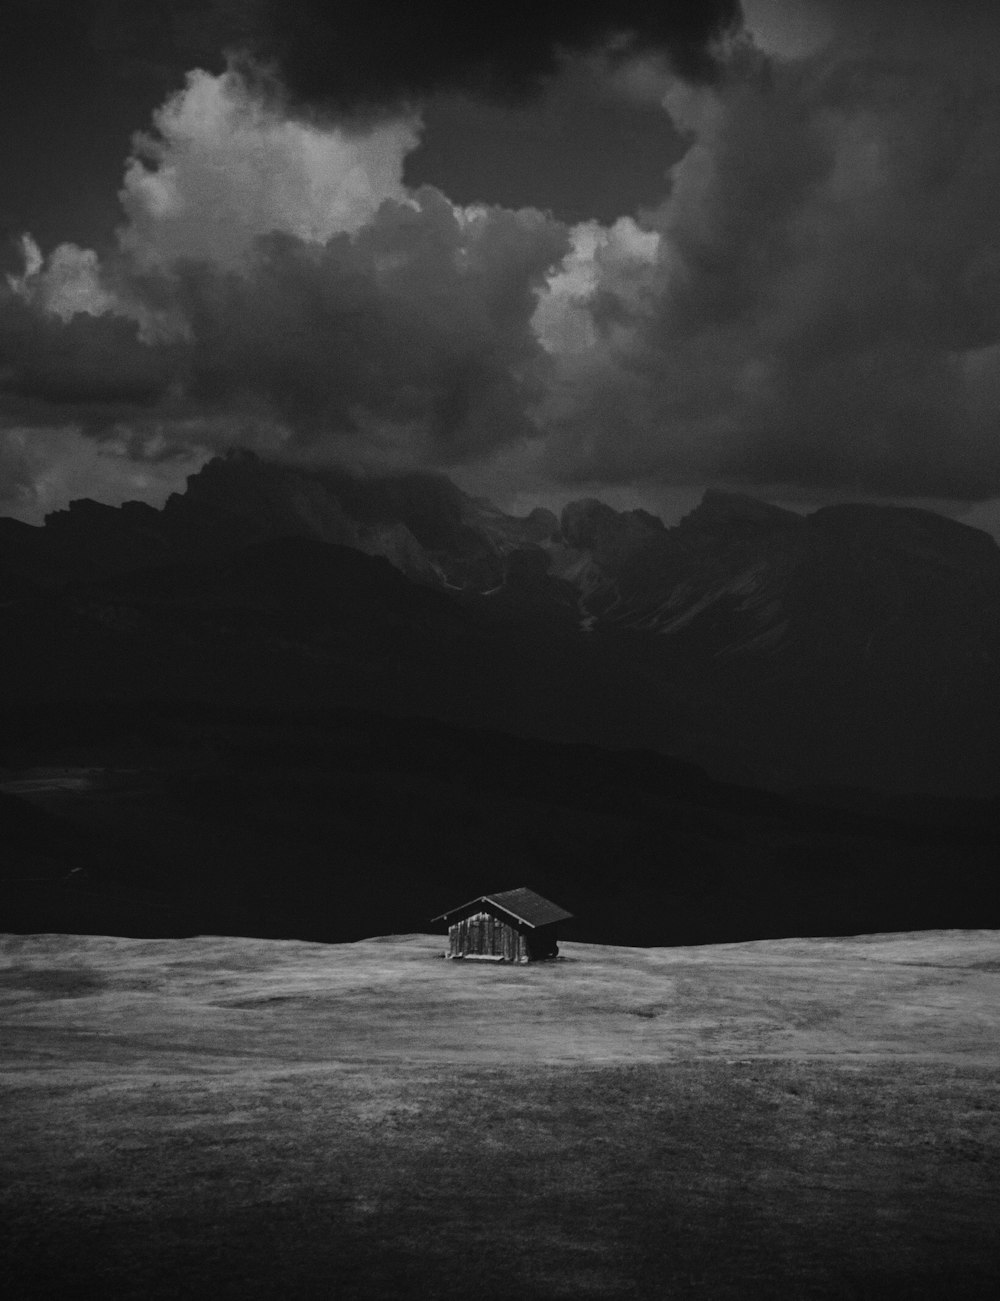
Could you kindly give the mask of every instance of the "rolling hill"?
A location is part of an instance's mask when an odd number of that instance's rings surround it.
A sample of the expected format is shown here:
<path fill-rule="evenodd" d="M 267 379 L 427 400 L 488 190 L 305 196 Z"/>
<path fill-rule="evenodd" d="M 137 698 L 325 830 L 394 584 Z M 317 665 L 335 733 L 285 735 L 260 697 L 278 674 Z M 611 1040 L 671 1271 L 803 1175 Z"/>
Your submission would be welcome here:
<path fill-rule="evenodd" d="M 934 1301 L 993 1297 L 1000 1279 L 997 1078 L 999 938 L 997 932 L 940 933 L 649 950 L 566 943 L 559 962 L 510 969 L 440 961 L 441 937 L 411 935 L 333 946 L 206 937 L 176 942 L 24 935 L 0 941 L 0 998 L 5 1026 L 1 1156 L 4 1278 L 17 1297 L 380 1297 L 683 1298 L 865 1297 Z"/>

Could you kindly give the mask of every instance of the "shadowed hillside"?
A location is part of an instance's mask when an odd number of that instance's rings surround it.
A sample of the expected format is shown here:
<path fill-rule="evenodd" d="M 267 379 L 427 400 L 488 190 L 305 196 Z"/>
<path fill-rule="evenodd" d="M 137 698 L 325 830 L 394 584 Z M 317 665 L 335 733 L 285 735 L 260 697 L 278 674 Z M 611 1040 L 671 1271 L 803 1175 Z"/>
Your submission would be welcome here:
<path fill-rule="evenodd" d="M 345 941 L 384 931 L 408 931 L 476 892 L 528 884 L 576 913 L 569 935 L 602 943 L 665 944 L 802 934 L 844 934 L 927 926 L 1000 926 L 996 808 L 994 803 L 879 799 L 849 790 L 795 799 L 714 782 L 696 768 L 655 754 L 556 744 L 349 711 L 285 713 L 149 705 L 7 712 L 0 758 L 8 773 L 0 805 L 4 841 L 3 900 L 7 929 L 155 935 L 213 932 Z"/>

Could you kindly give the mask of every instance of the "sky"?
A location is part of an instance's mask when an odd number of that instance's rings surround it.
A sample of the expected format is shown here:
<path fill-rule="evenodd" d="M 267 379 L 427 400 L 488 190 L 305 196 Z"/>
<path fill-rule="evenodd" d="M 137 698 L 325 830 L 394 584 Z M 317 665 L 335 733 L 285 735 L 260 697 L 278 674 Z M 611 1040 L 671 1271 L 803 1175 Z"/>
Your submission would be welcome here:
<path fill-rule="evenodd" d="M 675 517 L 714 485 L 803 508 L 839 500 L 926 504 L 996 531 L 1000 521 L 1000 80 L 994 71 L 1000 12 L 985 0 L 944 5 L 916 0 L 633 0 L 481 6 L 396 0 L 5 0 L 0 26 L 0 512 L 34 523 L 75 497 L 161 502 L 210 456 L 243 446 L 294 464 L 345 464 L 366 472 L 416 467 L 446 472 L 467 490 L 517 510 L 591 495 Z"/>

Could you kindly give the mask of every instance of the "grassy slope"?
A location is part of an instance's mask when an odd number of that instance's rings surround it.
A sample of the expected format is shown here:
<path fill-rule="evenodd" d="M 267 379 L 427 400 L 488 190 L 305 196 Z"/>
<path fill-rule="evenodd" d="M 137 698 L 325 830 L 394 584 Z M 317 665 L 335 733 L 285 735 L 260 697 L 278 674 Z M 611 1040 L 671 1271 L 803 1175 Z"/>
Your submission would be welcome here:
<path fill-rule="evenodd" d="M 565 944 L 561 963 L 521 969 L 439 962 L 440 939 L 416 935 L 337 946 L 231 939 L 143 940 L 53 936 L 7 936 L 1 950 L 4 1267 L 15 1296 L 212 1297 L 987 1297 L 1000 1281 L 1000 1077 L 1000 933 L 942 932 L 845 940 L 808 940 L 651 950 Z"/>

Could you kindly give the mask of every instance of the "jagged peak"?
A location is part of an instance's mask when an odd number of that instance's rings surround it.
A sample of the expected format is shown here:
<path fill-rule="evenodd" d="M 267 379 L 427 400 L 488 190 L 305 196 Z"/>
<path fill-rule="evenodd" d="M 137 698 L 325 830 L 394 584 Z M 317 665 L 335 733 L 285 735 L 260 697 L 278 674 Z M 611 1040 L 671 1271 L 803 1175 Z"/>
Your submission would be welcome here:
<path fill-rule="evenodd" d="M 637 538 L 659 534 L 665 532 L 665 527 L 660 519 L 646 511 L 641 509 L 620 512 L 595 498 L 585 498 L 568 502 L 561 513 L 560 525 L 563 536 L 568 545 L 585 549 L 591 549 L 612 536 L 625 534 Z"/>
<path fill-rule="evenodd" d="M 678 528 L 683 529 L 738 525 L 798 527 L 804 523 L 804 517 L 790 510 L 770 504 L 748 495 L 717 488 L 707 488 L 699 504 L 680 521 Z"/>
<path fill-rule="evenodd" d="M 559 517 L 552 511 L 541 506 L 533 508 L 528 515 L 523 518 L 523 522 L 529 534 L 533 539 L 542 540 L 553 537 L 560 531 Z"/>
<path fill-rule="evenodd" d="M 172 494 L 168 499 L 167 507 L 175 506 L 181 500 L 208 502 L 217 505 L 230 501 L 234 504 L 245 505 L 248 494 L 273 494 L 288 483 L 309 478 L 291 467 L 278 462 L 264 460 L 251 450 L 237 449 L 209 460 L 198 470 L 187 477 L 185 492 Z"/>

